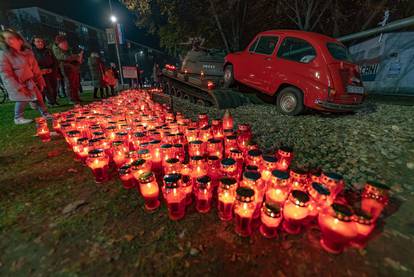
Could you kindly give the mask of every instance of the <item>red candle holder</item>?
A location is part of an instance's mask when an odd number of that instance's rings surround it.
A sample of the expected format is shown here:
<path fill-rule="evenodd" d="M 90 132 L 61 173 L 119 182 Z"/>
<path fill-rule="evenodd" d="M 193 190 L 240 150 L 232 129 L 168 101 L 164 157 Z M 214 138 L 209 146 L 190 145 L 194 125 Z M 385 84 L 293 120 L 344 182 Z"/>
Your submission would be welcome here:
<path fill-rule="evenodd" d="M 237 180 L 233 178 L 225 177 L 220 179 L 220 184 L 218 190 L 218 215 L 221 221 L 228 221 L 232 220 L 233 216 L 234 203 L 236 199 Z"/>
<path fill-rule="evenodd" d="M 75 153 L 76 157 L 76 159 L 82 162 L 86 162 L 85 161 L 88 156 L 89 150 L 89 142 L 88 138 L 84 137 L 83 138 L 79 138 L 77 141 L 77 145 L 73 146 L 73 152 Z"/>
<path fill-rule="evenodd" d="M 282 220 L 281 211 L 280 207 L 278 205 L 272 204 L 265 202 L 261 210 L 261 220 L 260 233 L 266 238 L 275 238 L 277 235 L 279 226 Z"/>
<path fill-rule="evenodd" d="M 221 160 L 220 165 L 221 174 L 224 176 L 232 178 L 234 178 L 237 180 L 241 179 L 240 178 L 238 166 L 235 160 L 231 158 L 226 158 Z"/>
<path fill-rule="evenodd" d="M 190 205 L 192 202 L 193 189 L 193 185 L 191 179 L 189 175 L 184 175 L 182 174 L 179 182 L 179 186 L 183 189 L 186 195 L 186 206 Z"/>
<path fill-rule="evenodd" d="M 247 153 L 245 162 L 247 167 L 247 165 L 252 165 L 257 167 L 259 168 L 261 164 L 262 158 L 262 151 L 258 150 L 259 149 L 255 149 L 253 150 L 249 150 Z"/>
<path fill-rule="evenodd" d="M 209 125 L 209 118 L 207 114 L 206 113 L 202 113 L 198 115 L 198 126 L 200 129 Z"/>
<path fill-rule="evenodd" d="M 81 137 L 81 132 L 76 130 L 72 130 L 65 133 L 65 138 L 68 145 L 71 148 L 77 144 L 77 140 Z M 49 132 L 49 136 L 50 138 L 50 134 Z M 46 127 L 47 129 L 47 126 Z M 48 129 L 47 130 L 48 132 Z"/>
<path fill-rule="evenodd" d="M 225 154 L 227 158 L 230 154 L 230 151 L 233 149 L 238 149 L 237 140 L 237 136 L 233 135 L 229 135 L 231 136 L 226 136 L 224 141 L 225 153 Z"/>
<path fill-rule="evenodd" d="M 182 164 L 180 163 L 179 159 L 175 158 L 171 158 L 167 160 L 166 159 L 165 164 L 163 170 L 164 168 L 164 173 L 165 175 L 177 173 L 180 173 L 182 168 Z"/>
<path fill-rule="evenodd" d="M 164 167 L 166 163 L 166 161 L 170 159 L 171 158 L 175 158 L 173 151 L 174 151 L 173 146 L 172 144 L 164 144 L 162 145 L 161 146 L 161 151 L 162 163 L 162 167 Z"/>
<path fill-rule="evenodd" d="M 169 214 L 169 218 L 172 220 L 177 220 L 181 219 L 185 216 L 186 198 L 186 194 L 183 188 L 179 187 L 179 181 L 181 176 L 178 174 L 174 174 L 170 175 L 165 175 L 163 179 L 164 183 L 163 190 L 163 196 L 166 201 Z"/>
<path fill-rule="evenodd" d="M 330 172 L 326 173 L 322 173 L 320 178 L 320 182 L 326 186 L 330 191 L 332 195 L 333 198 L 335 199 L 339 193 L 341 193 L 345 186 L 344 181 L 342 176 L 336 173 Z"/>
<path fill-rule="evenodd" d="M 234 205 L 235 227 L 235 232 L 239 235 L 243 237 L 249 237 L 252 233 L 252 226 L 253 216 L 255 209 L 256 205 L 254 199 L 254 190 L 250 188 L 244 187 L 239 187 L 236 191 L 236 200 Z"/>
<path fill-rule="evenodd" d="M 266 193 L 266 202 L 270 204 L 274 204 L 278 205 L 282 207 L 288 196 L 290 191 L 290 186 L 289 175 L 286 171 L 273 170 L 272 175 L 269 181 L 268 186 Z"/>
<path fill-rule="evenodd" d="M 199 177 L 206 175 L 208 172 L 206 164 L 204 158 L 201 156 L 192 156 L 190 159 L 190 163 L 191 169 L 190 176 L 194 185 L 196 185 L 196 179 Z"/>
<path fill-rule="evenodd" d="M 137 187 L 137 183 L 132 172 L 132 170 L 131 165 L 128 164 L 124 164 L 126 165 L 121 166 L 118 171 L 119 172 L 119 176 L 122 182 L 124 188 L 128 190 L 129 189 L 135 188 Z"/>
<path fill-rule="evenodd" d="M 296 190 L 300 190 L 307 191 L 308 187 L 308 173 L 306 170 L 299 168 L 295 168 L 290 171 L 291 187 L 291 189 Z"/>
<path fill-rule="evenodd" d="M 321 232 L 321 238 L 320 243 L 323 249 L 328 252 L 335 254 L 341 253 L 344 249 L 351 241 L 357 237 L 357 230 L 353 221 L 352 222 L 352 217 L 353 213 L 350 207 L 338 203 L 334 203 L 328 208 L 324 210 L 319 213 L 318 220 Z"/>
<path fill-rule="evenodd" d="M 248 187 L 254 190 L 255 192 L 255 199 L 256 206 L 255 211 L 253 215 L 253 218 L 259 218 L 260 216 L 260 211 L 263 201 L 264 195 L 266 191 L 266 185 L 261 178 L 261 174 L 259 172 L 255 171 L 246 171 L 243 175 L 243 179 L 241 183 L 242 188 L 243 187 Z"/>
<path fill-rule="evenodd" d="M 150 172 L 151 170 L 151 161 L 140 158 L 135 160 L 131 163 L 130 162 L 132 174 L 134 177 L 137 182 L 142 174 L 145 172 Z"/>
<path fill-rule="evenodd" d="M 111 141 L 115 140 L 116 136 L 116 131 L 117 127 L 114 125 L 112 125 L 105 128 L 105 136 Z"/>
<path fill-rule="evenodd" d="M 138 132 L 134 133 L 131 143 L 131 148 L 136 151 L 140 149 L 140 145 L 145 142 L 147 142 L 147 138 L 145 133 L 143 132 Z"/>
<path fill-rule="evenodd" d="M 216 139 L 209 139 L 207 143 L 206 149 L 207 155 L 212 156 L 216 156 L 220 159 L 224 158 L 223 157 L 223 145 L 222 140 Z"/>
<path fill-rule="evenodd" d="M 292 190 L 288 198 L 285 202 L 283 208 L 283 215 L 285 220 L 283 222 L 283 227 L 286 232 L 290 234 L 299 234 L 306 223 L 306 220 L 309 214 L 309 202 L 310 200 L 308 194 L 301 190 Z"/>
<path fill-rule="evenodd" d="M 152 140 L 150 143 L 149 148 L 151 153 L 152 163 L 153 169 L 152 170 L 157 172 L 161 171 L 162 167 L 162 156 L 160 146 L 161 141 L 159 140 Z"/>
<path fill-rule="evenodd" d="M 185 161 L 185 152 L 184 145 L 180 143 L 178 143 L 173 145 L 174 156 L 182 163 Z"/>
<path fill-rule="evenodd" d="M 224 136 L 224 132 L 222 127 L 222 123 L 220 119 L 214 119 L 213 121 L 212 119 L 212 124 L 211 128 L 213 135 L 214 139 L 216 139 L 223 140 Z"/>
<path fill-rule="evenodd" d="M 292 161 L 294 155 L 293 154 L 293 149 L 289 147 L 283 146 L 279 148 L 276 154 L 278 161 L 277 169 L 281 171 L 287 171 Z"/>
<path fill-rule="evenodd" d="M 195 141 L 190 141 L 188 145 L 188 152 L 190 157 L 195 156 L 204 156 L 206 152 L 206 144 L 202 142 L 204 141 L 198 140 L 193 140 Z"/>
<path fill-rule="evenodd" d="M 214 138 L 213 137 L 213 136 L 210 126 L 207 125 L 202 128 L 199 129 L 199 139 L 205 143 L 210 139 Z"/>
<path fill-rule="evenodd" d="M 108 179 L 108 171 L 109 157 L 104 153 L 106 152 L 102 149 L 94 149 L 90 151 L 89 152 L 87 160 L 86 158 L 86 163 L 91 169 L 94 175 L 96 184 L 97 183 L 102 183 L 107 181 Z"/>
<path fill-rule="evenodd" d="M 43 143 L 51 141 L 51 137 L 49 129 L 47 125 L 45 125 L 37 129 L 37 135 L 41 140 Z"/>
<path fill-rule="evenodd" d="M 226 110 L 223 117 L 222 122 L 223 120 L 223 126 L 222 124 L 223 130 L 233 130 L 234 126 L 233 118 L 228 110 Z"/>
<path fill-rule="evenodd" d="M 153 211 L 157 209 L 160 205 L 159 196 L 159 188 L 154 175 L 152 172 L 148 171 L 141 174 L 138 179 L 139 181 L 139 188 L 142 196 L 143 196 L 145 203 L 145 207 L 147 211 Z"/>
<path fill-rule="evenodd" d="M 277 165 L 277 161 L 276 157 L 268 155 L 262 155 L 261 162 L 259 167 L 260 173 L 261 171 L 262 179 L 266 182 L 267 182 L 271 179 L 273 170 L 276 170 Z"/>
<path fill-rule="evenodd" d="M 212 199 L 213 189 L 211 185 L 211 179 L 209 176 L 205 175 L 205 176 L 198 177 L 196 180 L 196 185 L 194 189 L 196 209 L 199 213 L 206 213 L 210 212 Z"/>
<path fill-rule="evenodd" d="M 371 234 L 375 228 L 375 222 L 372 217 L 372 216 L 360 209 L 358 209 L 354 211 L 354 215 L 352 216 L 352 220 L 354 223 L 357 231 L 357 235 L 351 242 L 351 246 L 355 248 L 361 249 L 365 248 Z"/>
<path fill-rule="evenodd" d="M 191 127 L 189 128 L 185 131 L 185 135 L 188 142 L 189 144 L 192 141 L 198 140 L 198 129 L 196 128 Z"/>
<path fill-rule="evenodd" d="M 362 194 L 361 205 L 361 209 L 372 216 L 375 221 L 381 214 L 383 210 L 388 203 L 389 199 L 389 195 L 388 192 L 390 188 L 384 184 L 374 181 L 368 181 L 365 185 Z"/>
<path fill-rule="evenodd" d="M 112 142 L 112 158 L 117 168 L 118 168 L 125 164 L 127 154 L 129 151 L 128 147 L 126 146 L 125 145 L 123 141 L 122 141 L 117 140 Z"/>

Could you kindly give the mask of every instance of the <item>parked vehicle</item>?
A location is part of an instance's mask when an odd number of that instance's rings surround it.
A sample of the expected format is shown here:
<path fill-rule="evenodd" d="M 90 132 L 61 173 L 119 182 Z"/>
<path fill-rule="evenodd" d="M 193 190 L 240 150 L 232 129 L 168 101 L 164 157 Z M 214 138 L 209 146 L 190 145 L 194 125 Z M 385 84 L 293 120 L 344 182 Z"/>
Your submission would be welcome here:
<path fill-rule="evenodd" d="M 169 94 L 191 100 L 195 103 L 206 105 L 214 105 L 220 108 L 234 107 L 249 102 L 249 98 L 237 91 L 236 84 L 243 84 L 256 90 L 259 96 L 265 96 L 276 104 L 281 113 L 289 115 L 298 115 L 307 108 L 325 111 L 338 112 L 352 111 L 360 108 L 365 96 L 364 88 L 360 76 L 358 66 L 352 63 L 346 47 L 337 40 L 320 34 L 293 30 L 272 30 L 259 33 L 251 42 L 244 51 L 228 54 L 224 60 L 224 74 L 217 67 L 219 63 L 217 55 L 212 55 L 208 50 L 193 49 L 189 52 L 181 68 L 169 65 L 163 70 L 162 84 L 165 91 Z"/>

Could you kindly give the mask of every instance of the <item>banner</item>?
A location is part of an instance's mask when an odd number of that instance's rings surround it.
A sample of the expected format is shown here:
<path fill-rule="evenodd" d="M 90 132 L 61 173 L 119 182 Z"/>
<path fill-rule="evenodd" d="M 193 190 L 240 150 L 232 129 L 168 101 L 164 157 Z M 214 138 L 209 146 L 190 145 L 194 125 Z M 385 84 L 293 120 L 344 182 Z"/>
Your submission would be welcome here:
<path fill-rule="evenodd" d="M 124 78 L 127 79 L 137 79 L 137 68 L 133 66 L 123 66 L 122 69 L 122 73 Z"/>
<path fill-rule="evenodd" d="M 124 33 L 123 26 L 120 24 L 116 24 L 116 34 L 117 40 L 119 44 L 124 44 Z"/>
<path fill-rule="evenodd" d="M 115 38 L 116 40 L 115 32 L 113 28 L 106 28 L 107 43 L 110 44 L 114 44 L 116 43 Z"/>

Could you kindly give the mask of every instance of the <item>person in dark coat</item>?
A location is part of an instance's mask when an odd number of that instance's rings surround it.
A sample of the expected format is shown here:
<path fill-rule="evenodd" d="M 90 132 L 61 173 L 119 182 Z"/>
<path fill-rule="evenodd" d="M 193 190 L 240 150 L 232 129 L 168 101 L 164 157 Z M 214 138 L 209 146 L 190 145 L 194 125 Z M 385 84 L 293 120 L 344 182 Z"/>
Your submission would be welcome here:
<path fill-rule="evenodd" d="M 53 106 L 58 105 L 57 99 L 58 79 L 58 75 L 62 73 L 60 73 L 59 64 L 56 58 L 51 50 L 45 47 L 45 42 L 43 38 L 39 36 L 33 36 L 32 41 L 33 51 L 42 73 L 43 77 L 45 81 L 46 85 L 44 92 L 44 96 L 46 96 L 47 101 L 49 105 Z"/>
<path fill-rule="evenodd" d="M 40 69 L 33 53 L 29 46 L 25 42 L 22 36 L 12 29 L 6 29 L 0 33 L 0 77 L 9 95 L 9 99 L 16 102 L 15 109 L 14 120 L 15 124 L 27 124 L 34 120 L 24 118 L 24 112 L 25 108 L 29 103 L 33 103 L 34 107 L 39 111 L 42 116 L 48 119 L 52 119 L 52 117 L 48 112 L 46 107 L 43 101 L 41 92 L 45 87 L 45 83 Z"/>
<path fill-rule="evenodd" d="M 105 95 L 105 88 L 104 77 L 105 67 L 98 53 L 94 52 L 93 51 L 88 59 L 88 64 L 91 75 L 92 81 L 92 85 L 94 88 L 94 94 L 93 94 L 95 99 L 98 97 L 97 94 L 99 90 L 102 99 Z"/>
<path fill-rule="evenodd" d="M 55 43 L 52 49 L 55 56 L 59 62 L 60 69 L 64 76 L 65 86 L 65 90 L 69 95 L 71 104 L 79 104 L 80 102 L 79 90 L 80 82 L 79 78 L 80 66 L 82 61 L 83 49 L 80 53 L 74 54 L 70 49 L 66 37 L 61 35 L 57 35 L 55 39 Z"/>

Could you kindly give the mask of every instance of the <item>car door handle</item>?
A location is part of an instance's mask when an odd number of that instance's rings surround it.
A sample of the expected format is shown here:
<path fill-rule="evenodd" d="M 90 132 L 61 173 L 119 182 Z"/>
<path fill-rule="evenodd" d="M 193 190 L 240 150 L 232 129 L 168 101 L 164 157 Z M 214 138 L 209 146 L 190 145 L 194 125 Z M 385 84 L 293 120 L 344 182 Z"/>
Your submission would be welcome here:
<path fill-rule="evenodd" d="M 265 60 L 267 61 L 271 61 L 273 59 L 269 57 L 266 57 Z"/>

